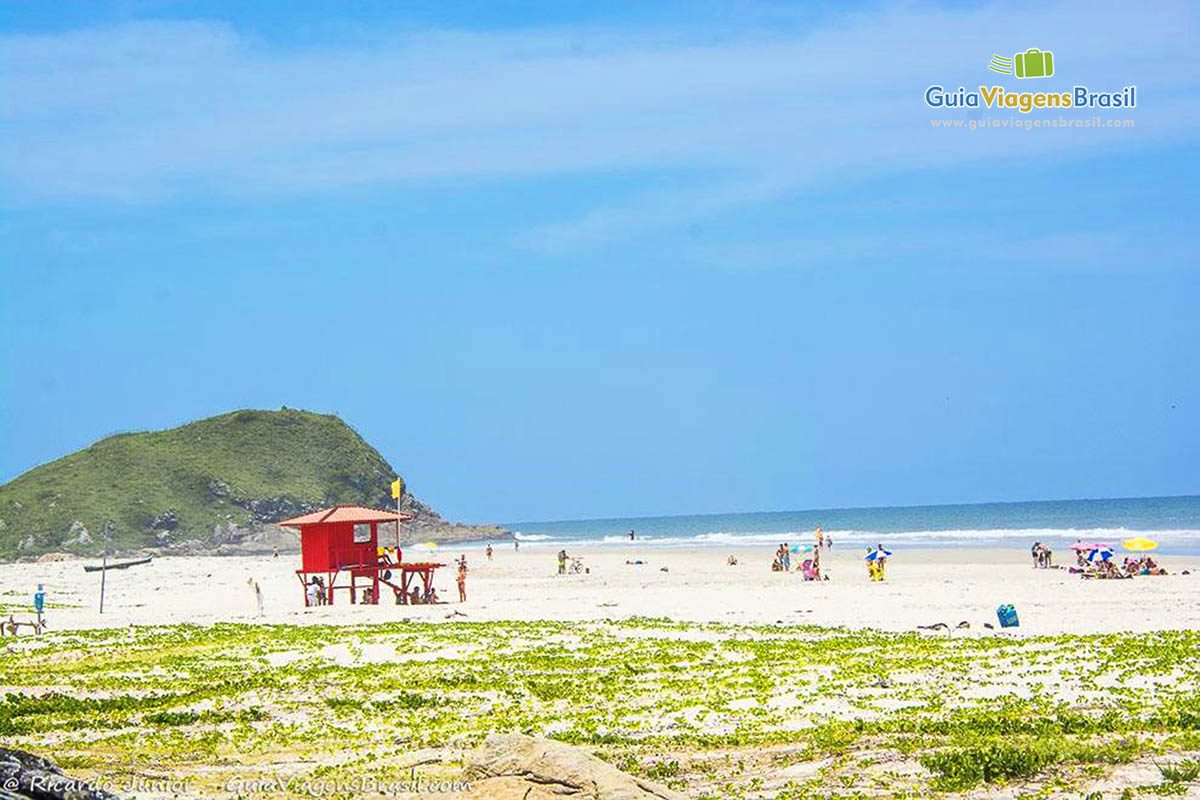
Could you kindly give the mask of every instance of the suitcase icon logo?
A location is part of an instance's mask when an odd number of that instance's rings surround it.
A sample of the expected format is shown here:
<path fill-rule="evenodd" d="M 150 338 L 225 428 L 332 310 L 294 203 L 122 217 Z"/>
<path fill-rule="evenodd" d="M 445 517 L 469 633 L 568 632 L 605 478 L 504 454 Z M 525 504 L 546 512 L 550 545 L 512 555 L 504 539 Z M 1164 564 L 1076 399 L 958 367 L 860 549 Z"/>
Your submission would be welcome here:
<path fill-rule="evenodd" d="M 1020 79 L 1049 77 L 1054 74 L 1054 60 L 1052 51 L 1044 51 L 1037 48 L 1031 48 L 1023 53 L 1017 53 L 1011 58 L 997 55 L 993 55 L 988 68 L 994 72 L 1013 75 Z"/>

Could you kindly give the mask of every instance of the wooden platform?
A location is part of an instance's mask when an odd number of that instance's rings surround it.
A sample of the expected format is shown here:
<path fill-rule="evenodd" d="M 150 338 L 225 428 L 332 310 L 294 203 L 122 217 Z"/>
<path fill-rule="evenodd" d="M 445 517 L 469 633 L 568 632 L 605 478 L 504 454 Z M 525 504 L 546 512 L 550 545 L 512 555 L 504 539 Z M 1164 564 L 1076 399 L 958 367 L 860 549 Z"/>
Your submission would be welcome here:
<path fill-rule="evenodd" d="M 361 564 L 343 565 L 334 570 L 315 572 L 296 571 L 299 580 L 306 590 L 313 576 L 322 576 L 325 582 L 326 603 L 333 604 L 336 591 L 348 592 L 350 604 L 360 602 L 378 604 L 382 587 L 390 587 L 397 604 L 409 604 L 414 580 L 420 579 L 419 595 L 424 599 L 430 596 L 434 572 L 446 564 L 437 562 L 405 562 L 397 563 L 383 562 L 371 565 Z M 338 583 L 342 575 L 348 575 L 348 582 Z M 309 605 L 308 595 L 305 590 L 305 604 Z"/>

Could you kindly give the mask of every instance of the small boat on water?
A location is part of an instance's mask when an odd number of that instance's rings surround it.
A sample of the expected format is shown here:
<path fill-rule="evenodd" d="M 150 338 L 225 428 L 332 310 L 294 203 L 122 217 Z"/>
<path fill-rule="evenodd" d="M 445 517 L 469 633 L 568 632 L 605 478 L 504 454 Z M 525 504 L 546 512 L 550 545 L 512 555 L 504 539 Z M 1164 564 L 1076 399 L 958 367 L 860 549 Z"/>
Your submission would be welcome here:
<path fill-rule="evenodd" d="M 116 562 L 104 565 L 84 565 L 85 572 L 98 572 L 106 570 L 122 569 L 126 569 L 130 567 L 149 563 L 153 560 L 151 556 L 147 558 L 122 562 Z"/>

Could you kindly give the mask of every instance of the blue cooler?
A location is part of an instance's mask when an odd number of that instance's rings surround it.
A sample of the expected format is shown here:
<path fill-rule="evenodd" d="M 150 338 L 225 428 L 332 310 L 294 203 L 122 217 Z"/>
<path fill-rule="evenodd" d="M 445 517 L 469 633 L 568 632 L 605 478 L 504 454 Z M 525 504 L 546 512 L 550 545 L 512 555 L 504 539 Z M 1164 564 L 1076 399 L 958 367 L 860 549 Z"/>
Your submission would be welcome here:
<path fill-rule="evenodd" d="M 1015 607 L 1011 604 L 1006 604 L 998 607 L 997 612 L 999 623 L 1002 628 L 1019 627 L 1019 619 Z"/>

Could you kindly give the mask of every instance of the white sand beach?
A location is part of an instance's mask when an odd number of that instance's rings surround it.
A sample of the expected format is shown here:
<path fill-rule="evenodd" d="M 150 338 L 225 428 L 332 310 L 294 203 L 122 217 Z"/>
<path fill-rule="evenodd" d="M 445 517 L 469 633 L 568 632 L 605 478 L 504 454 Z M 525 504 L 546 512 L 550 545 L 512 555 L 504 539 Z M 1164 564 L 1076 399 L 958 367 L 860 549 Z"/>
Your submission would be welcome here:
<path fill-rule="evenodd" d="M 82 561 L 0 565 L 0 583 L 6 615 L 30 619 L 29 601 L 38 582 L 46 584 L 48 625 L 55 630 L 113 626 L 229 622 L 317 624 L 415 620 L 592 620 L 650 616 L 690 622 L 823 625 L 903 631 L 922 625 L 970 623 L 970 633 L 986 632 L 984 623 L 996 623 L 995 607 L 1008 602 L 1018 609 L 1021 625 L 1005 634 L 1095 633 L 1200 628 L 1200 557 L 1160 557 L 1171 575 L 1108 581 L 1084 580 L 1064 569 L 1035 570 L 1024 551 L 982 549 L 898 550 L 890 560 L 886 583 L 868 582 L 860 551 L 836 551 L 825 558 L 827 582 L 804 582 L 797 573 L 772 573 L 770 549 L 660 549 L 617 546 L 579 550 L 588 573 L 559 576 L 551 548 L 499 546 L 491 563 L 479 549 L 468 550 L 468 602 L 458 604 L 452 567 L 440 571 L 435 583 L 443 605 L 349 605 L 343 592 L 333 606 L 305 609 L 297 576 L 298 557 L 167 557 L 146 565 L 108 573 L 104 614 L 98 612 L 100 573 L 85 573 Z M 259 616 L 249 579 L 257 581 L 264 595 L 264 614 Z M 460 552 L 444 547 L 436 559 L 450 563 Z M 737 555 L 739 565 L 726 565 L 729 554 Z"/>

